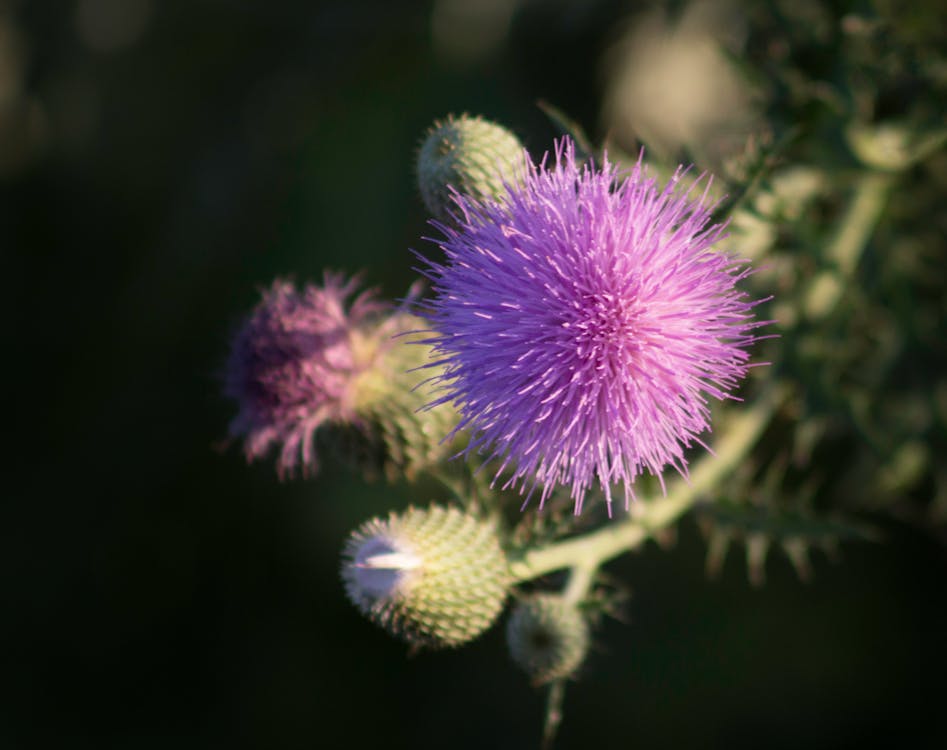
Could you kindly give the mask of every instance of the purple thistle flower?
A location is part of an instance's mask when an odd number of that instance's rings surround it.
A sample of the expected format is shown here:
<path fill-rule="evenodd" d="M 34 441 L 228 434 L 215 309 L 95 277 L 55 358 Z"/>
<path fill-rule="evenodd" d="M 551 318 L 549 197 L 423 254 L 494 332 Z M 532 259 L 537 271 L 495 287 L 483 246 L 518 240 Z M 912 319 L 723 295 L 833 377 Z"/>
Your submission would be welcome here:
<path fill-rule="evenodd" d="M 347 280 L 341 275 L 325 273 L 323 286 L 306 285 L 300 292 L 288 281 L 276 280 L 233 339 L 224 377 L 224 394 L 237 402 L 239 411 L 229 430 L 232 437 L 245 436 L 244 450 L 249 462 L 265 455 L 273 444 L 282 444 L 277 465 L 280 476 L 292 475 L 300 463 L 304 474 L 312 474 L 318 466 L 312 440 L 315 430 L 326 422 L 358 422 L 355 381 L 359 375 L 368 369 L 391 342 L 391 332 L 366 337 L 362 328 L 387 307 L 365 291 L 345 306 L 358 285 L 355 279 Z"/>
<path fill-rule="evenodd" d="M 659 477 L 668 464 L 687 477 L 685 452 L 709 426 L 708 396 L 726 399 L 749 369 L 747 348 L 753 341 L 752 301 L 734 285 L 751 271 L 745 263 L 711 247 L 726 234 L 722 225 L 707 226 L 712 212 L 705 195 L 678 187 L 684 172 L 679 169 L 663 190 L 638 164 L 626 175 L 605 159 L 600 167 L 576 164 L 573 142 L 567 139 L 557 145 L 555 168 L 529 166 L 527 178 L 496 202 L 455 195 L 457 228 L 432 221 L 444 237 L 435 241 L 447 256 L 443 264 L 425 260 L 435 297 L 425 303 L 424 314 L 437 335 L 428 342 L 445 373 L 437 378 L 445 394 L 431 405 L 452 401 L 463 415 L 457 429 L 471 429 L 468 450 L 500 461 L 497 477 L 509 468 L 513 473 L 506 483 L 529 497 L 539 485 L 543 504 L 557 485 L 569 485 L 579 514 L 586 492 L 598 482 L 611 512 L 611 484 L 623 483 L 627 509 L 636 477 L 646 471 Z"/>

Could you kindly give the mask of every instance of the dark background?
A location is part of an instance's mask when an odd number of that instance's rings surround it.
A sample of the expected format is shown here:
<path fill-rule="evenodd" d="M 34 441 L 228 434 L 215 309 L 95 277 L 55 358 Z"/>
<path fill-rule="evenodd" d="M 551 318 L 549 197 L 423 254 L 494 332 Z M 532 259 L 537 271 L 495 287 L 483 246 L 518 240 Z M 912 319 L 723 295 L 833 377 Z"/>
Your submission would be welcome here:
<path fill-rule="evenodd" d="M 8 482 L 0 548 L 5 591 L 0 738 L 1 747 L 537 747 L 544 699 L 508 661 L 500 627 L 461 651 L 408 657 L 405 648 L 368 623 L 347 603 L 337 573 L 343 537 L 364 519 L 416 499 L 411 488 L 364 483 L 329 466 L 315 481 L 278 483 L 271 463 L 246 466 L 236 446 L 221 446 L 234 408 L 219 397 L 218 375 L 233 327 L 275 275 L 318 280 L 324 267 L 358 272 L 389 296 L 401 295 L 413 278 L 409 248 L 421 248 L 426 219 L 412 183 L 412 154 L 426 125 L 449 112 L 478 112 L 514 128 L 531 148 L 547 149 L 554 132 L 534 103 L 549 99 L 601 136 L 601 55 L 638 6 L 628 2 L 522 3 L 497 49 L 474 60 L 462 60 L 435 45 L 431 2 L 227 2 L 223 0 L 39 2 L 0 2 L 0 255 L 3 259 Z M 748 586 L 742 561 L 732 558 L 716 584 L 703 577 L 704 544 L 692 523 L 684 522 L 675 552 L 650 547 L 609 567 L 633 589 L 625 622 L 607 621 L 577 683 L 569 687 L 560 747 L 835 747 L 852 746 L 945 747 L 947 553 L 931 537 L 890 522 L 884 544 L 847 544 L 837 565 L 817 555 L 813 582 L 801 584 L 784 558 L 774 554 L 763 589 Z"/>

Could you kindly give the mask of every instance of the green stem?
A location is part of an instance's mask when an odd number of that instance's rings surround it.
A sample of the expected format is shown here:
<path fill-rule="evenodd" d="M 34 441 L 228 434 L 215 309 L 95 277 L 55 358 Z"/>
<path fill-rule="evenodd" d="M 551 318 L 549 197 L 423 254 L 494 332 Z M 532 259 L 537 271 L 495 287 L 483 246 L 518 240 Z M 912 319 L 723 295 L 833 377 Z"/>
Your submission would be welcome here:
<path fill-rule="evenodd" d="M 562 707 L 564 700 L 566 679 L 555 680 L 550 686 L 547 701 L 546 714 L 543 731 L 542 750 L 551 750 L 556 735 L 562 720 Z"/>
<path fill-rule="evenodd" d="M 639 545 L 656 530 L 665 527 L 687 511 L 702 494 L 714 488 L 721 479 L 733 471 L 757 441 L 775 411 L 788 393 L 788 387 L 780 382 L 769 386 L 750 408 L 734 419 L 717 448 L 716 455 L 707 455 L 696 464 L 688 480 L 680 478 L 670 483 L 666 496 L 644 503 L 641 513 L 622 521 L 612 522 L 592 533 L 526 552 L 510 565 L 515 581 L 522 582 L 563 568 L 572 568 L 576 571 L 567 586 L 566 594 L 582 596 L 587 588 L 589 578 L 600 565 L 616 556 Z"/>
<path fill-rule="evenodd" d="M 847 210 L 840 222 L 836 233 L 826 250 L 825 256 L 831 265 L 814 276 L 803 295 L 802 308 L 808 320 L 822 319 L 832 311 L 840 300 L 848 279 L 853 275 L 861 256 L 879 221 L 898 177 L 897 173 L 874 171 L 866 171 L 861 174 Z"/>
<path fill-rule="evenodd" d="M 598 567 L 594 560 L 584 560 L 573 565 L 568 581 L 562 593 L 563 600 L 568 603 L 577 605 L 583 601 L 591 587 Z"/>

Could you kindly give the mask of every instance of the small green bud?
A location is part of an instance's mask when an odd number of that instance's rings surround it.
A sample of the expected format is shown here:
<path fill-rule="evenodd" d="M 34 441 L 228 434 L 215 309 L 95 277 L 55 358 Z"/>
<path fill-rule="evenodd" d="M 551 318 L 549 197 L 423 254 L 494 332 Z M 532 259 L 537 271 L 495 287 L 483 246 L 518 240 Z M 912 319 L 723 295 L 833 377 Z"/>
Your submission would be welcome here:
<path fill-rule="evenodd" d="M 391 514 L 387 520 L 371 519 L 350 536 L 343 554 L 342 576 L 349 598 L 372 621 L 414 646 L 455 647 L 472 640 L 490 627 L 502 609 L 511 584 L 508 562 L 494 525 L 454 508 L 432 506 L 428 509 L 410 508 L 402 514 Z"/>
<path fill-rule="evenodd" d="M 521 600 L 514 609 L 507 624 L 507 641 L 513 660 L 527 672 L 537 686 L 572 675 L 582 663 L 588 650 L 590 641 L 588 621 L 574 604 L 555 594 L 535 594 Z"/>
<path fill-rule="evenodd" d="M 420 192 L 425 205 L 434 217 L 448 222 L 453 204 L 450 187 L 465 195 L 478 200 L 500 197 L 506 189 L 504 183 L 514 183 L 526 167 L 522 143 L 514 134 L 502 126 L 478 117 L 449 115 L 446 121 L 434 121 L 419 149 L 417 161 L 417 173 Z"/>

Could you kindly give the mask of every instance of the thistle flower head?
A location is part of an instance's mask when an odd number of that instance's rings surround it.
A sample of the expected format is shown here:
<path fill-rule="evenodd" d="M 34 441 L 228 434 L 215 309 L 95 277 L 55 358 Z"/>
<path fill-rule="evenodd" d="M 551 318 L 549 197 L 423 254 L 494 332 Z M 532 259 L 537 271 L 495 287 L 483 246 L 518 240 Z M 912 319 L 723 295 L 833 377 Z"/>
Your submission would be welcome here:
<path fill-rule="evenodd" d="M 683 189 L 680 169 L 663 189 L 639 164 L 625 175 L 605 158 L 600 166 L 576 164 L 573 142 L 566 139 L 556 149 L 556 165 L 532 167 L 524 180 L 495 201 L 455 196 L 460 222 L 456 227 L 435 223 L 444 236 L 436 241 L 447 256 L 443 263 L 428 261 L 426 272 L 435 290 L 423 313 L 436 333 L 431 340 L 444 394 L 434 403 L 453 402 L 463 415 L 459 427 L 473 432 L 468 448 L 499 460 L 498 477 L 509 468 L 507 484 L 528 495 L 539 486 L 543 502 L 558 484 L 570 486 L 578 514 L 587 491 L 598 483 L 611 507 L 611 484 L 622 483 L 627 507 L 636 477 L 646 471 L 659 477 L 667 465 L 686 475 L 685 452 L 709 426 L 708 396 L 726 399 L 747 371 L 753 304 L 734 285 L 750 271 L 745 264 L 712 247 L 725 234 L 722 225 L 709 225 L 711 208 L 695 185 Z"/>
<path fill-rule="evenodd" d="M 428 509 L 410 508 L 402 514 L 391 514 L 387 520 L 371 519 L 350 536 L 343 555 L 342 575 L 349 598 L 371 620 L 415 646 L 442 647 L 458 646 L 476 637 L 492 624 L 501 611 L 511 584 L 507 560 L 501 547 L 494 525 L 454 508 L 434 506 Z"/>
<path fill-rule="evenodd" d="M 313 434 L 325 425 L 337 428 L 337 442 L 348 442 L 368 472 L 378 464 L 391 475 L 395 467 L 409 474 L 417 463 L 440 457 L 432 449 L 457 422 L 452 410 L 417 412 L 426 397 L 413 389 L 420 378 L 412 370 L 420 365 L 418 347 L 409 346 L 397 335 L 420 328 L 418 318 L 383 304 L 368 291 L 356 295 L 357 280 L 327 273 L 321 286 L 307 284 L 300 290 L 286 280 L 276 280 L 233 338 L 224 378 L 224 394 L 237 402 L 239 412 L 229 427 L 232 437 L 244 437 L 244 450 L 249 461 L 262 457 L 275 445 L 279 446 L 278 470 L 281 476 L 293 474 L 297 468 L 310 475 L 318 468 Z"/>

